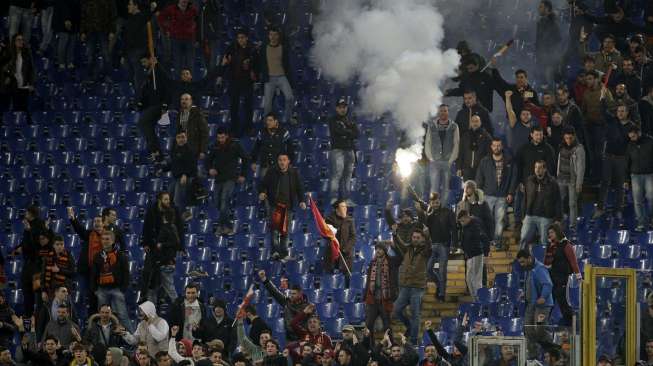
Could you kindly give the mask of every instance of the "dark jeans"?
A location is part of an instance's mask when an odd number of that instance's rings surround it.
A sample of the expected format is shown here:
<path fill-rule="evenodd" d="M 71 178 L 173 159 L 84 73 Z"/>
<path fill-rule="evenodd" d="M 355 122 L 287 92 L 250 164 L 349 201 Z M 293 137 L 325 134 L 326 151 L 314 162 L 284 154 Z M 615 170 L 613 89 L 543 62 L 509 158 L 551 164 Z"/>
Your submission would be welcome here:
<path fill-rule="evenodd" d="M 592 182 L 598 182 L 601 177 L 601 167 L 602 151 L 605 139 L 605 126 L 592 123 L 587 124 L 588 143 L 584 146 L 588 146 L 588 153 L 590 157 L 590 164 L 589 169 L 590 173 L 589 177 Z"/>
<path fill-rule="evenodd" d="M 155 129 L 156 125 L 162 114 L 162 105 L 156 105 L 147 108 L 142 111 L 138 123 L 139 127 L 143 134 L 146 141 L 148 151 L 152 153 L 161 151 L 159 140 L 156 134 Z"/>
<path fill-rule="evenodd" d="M 431 255 L 427 263 L 427 274 L 430 280 L 436 281 L 437 291 L 437 297 L 444 297 L 446 294 L 447 270 L 449 251 L 449 247 L 441 243 L 431 243 L 432 250 Z M 437 262 L 439 268 L 435 269 L 434 266 Z"/>
<path fill-rule="evenodd" d="M 29 96 L 30 92 L 26 89 L 13 89 L 12 91 L 6 94 L 4 93 L 0 93 L 0 111 L 28 111 L 29 100 Z"/>
<path fill-rule="evenodd" d="M 555 302 L 558 306 L 562 314 L 562 318 L 559 325 L 564 326 L 571 326 L 574 312 L 570 305 L 569 305 L 567 301 L 566 290 L 566 283 L 559 283 L 553 282 L 553 292 L 552 294 Z"/>
<path fill-rule="evenodd" d="M 253 86 L 251 82 L 244 83 L 232 82 L 229 88 L 230 102 L 231 130 L 234 137 L 242 137 L 244 133 L 247 133 L 252 127 L 253 109 L 252 111 L 253 97 Z M 243 102 L 243 120 L 240 119 L 240 102 L 242 96 Z"/>
<path fill-rule="evenodd" d="M 89 32 L 86 39 L 88 70 L 88 76 L 91 81 L 97 81 L 99 76 L 107 72 L 110 63 L 109 59 L 108 38 L 108 33 L 100 32 Z M 102 60 L 98 61 L 100 57 Z"/>
<path fill-rule="evenodd" d="M 286 235 L 282 235 L 278 230 L 273 229 L 270 230 L 272 238 L 272 254 L 277 253 L 280 258 L 284 258 L 288 256 L 289 252 L 288 251 L 288 232 Z M 289 226 L 293 216 L 293 212 L 289 209 L 287 212 L 287 221 Z M 271 214 L 274 210 L 274 207 L 271 207 Z"/>
<path fill-rule="evenodd" d="M 179 40 L 171 38 L 170 40 L 171 50 L 172 63 L 175 70 L 175 75 L 179 75 L 182 69 L 189 69 L 192 73 L 193 68 L 194 54 L 194 48 L 193 41 Z"/>
<path fill-rule="evenodd" d="M 626 161 L 625 157 L 621 156 L 608 155 L 603 158 L 602 165 L 602 176 L 599 194 L 598 206 L 602 209 L 605 208 L 608 192 L 610 188 L 615 189 L 615 203 L 614 207 L 616 212 L 620 212 L 623 210 L 624 202 L 624 184 L 626 177 Z"/>
<path fill-rule="evenodd" d="M 225 226 L 229 225 L 229 205 L 231 198 L 235 185 L 235 180 L 228 180 L 223 182 L 216 182 L 214 192 L 214 203 L 217 207 L 219 211 L 219 218 L 218 222 L 221 226 Z"/>
<path fill-rule="evenodd" d="M 145 77 L 145 71 L 140 61 L 141 57 L 143 54 L 143 50 L 127 50 L 125 58 L 126 58 L 129 74 L 129 79 L 134 82 L 134 87 L 137 91 L 142 87 Z"/>
<path fill-rule="evenodd" d="M 366 321 L 365 319 L 366 327 L 370 330 L 372 338 L 374 336 L 374 326 L 377 318 L 381 317 L 383 324 L 383 332 L 390 328 L 390 318 L 391 314 L 385 311 L 381 303 L 376 303 L 372 304 L 366 304 L 365 308 L 366 314 Z"/>

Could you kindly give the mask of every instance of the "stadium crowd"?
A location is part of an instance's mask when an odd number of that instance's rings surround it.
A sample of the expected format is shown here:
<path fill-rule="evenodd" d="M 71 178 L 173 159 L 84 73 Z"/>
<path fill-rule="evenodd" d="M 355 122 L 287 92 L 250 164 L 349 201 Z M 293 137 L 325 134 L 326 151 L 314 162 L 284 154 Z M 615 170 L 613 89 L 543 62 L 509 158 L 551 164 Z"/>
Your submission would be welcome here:
<path fill-rule="evenodd" d="M 575 232 L 580 202 L 587 201 L 592 188 L 599 188 L 594 220 L 610 215 L 622 226 L 627 193 L 633 196 L 637 233 L 653 228 L 653 63 L 650 59 L 653 7 L 648 6 L 641 26 L 620 2 L 605 1 L 605 16 L 596 16 L 579 1 L 570 3 L 573 15 L 568 36 L 550 0 L 536 3 L 535 82 L 531 85 L 528 72 L 515 64 L 514 81 L 499 72 L 501 58 L 492 57 L 487 61 L 462 40 L 456 48 L 461 57 L 459 73 L 445 97 L 463 97 L 460 111 L 442 103 L 434 117 L 424 123 L 423 155 L 416 174 L 397 183 L 404 191 L 399 212 L 393 208 L 400 202 L 388 201 L 384 213 L 392 239 L 376 241 L 360 302 L 365 304 L 365 322 L 344 325 L 338 334 L 330 334 L 299 283 L 274 282 L 264 268 L 255 270 L 256 291 L 272 298 L 283 310 L 285 340 L 259 315 L 249 296 L 234 314 L 221 293 L 187 280 L 180 295 L 175 266 L 185 251 L 186 221 L 193 218 L 192 206 L 208 201 L 218 208 L 217 237 L 237 234 L 231 215 L 237 185 L 252 184 L 269 219 L 270 261 L 288 264 L 294 260 L 289 249 L 289 225 L 298 213 L 311 207 L 310 187 L 304 187 L 303 173 L 293 162 L 299 152 L 290 140 L 299 117 L 293 110 L 297 98 L 289 59 L 292 18 L 283 28 L 274 24 L 274 10 L 265 15 L 267 40 L 252 42 L 247 28 L 237 28 L 231 41 L 224 38 L 232 24 L 223 19 L 221 1 L 9 0 L 9 35 L 0 52 L 0 110 L 29 112 L 37 76 L 36 58 L 47 58 L 58 70 L 75 70 L 80 62 L 86 65 L 85 85 L 110 81 L 113 68 L 126 69 L 136 92 L 132 107 L 140 112 L 137 124 L 146 141 L 149 160 L 155 174 L 171 176 L 171 183 L 146 210 L 140 236 L 144 267 L 133 268 L 117 208 L 107 207 L 87 225 L 72 206 L 66 211 L 70 225 L 82 244 L 78 258 L 66 249 L 64 233 L 53 230 L 47 216 L 37 204 L 25 208 L 21 245 L 5 250 L 9 256 L 23 258 L 19 285 L 24 299 L 21 315 L 15 312 L 0 291 L 0 365 L 203 365 L 264 366 L 467 365 L 468 337 L 484 330 L 464 317 L 447 348 L 441 344 L 431 321 L 421 322 L 422 302 L 428 285 L 435 282 L 437 301 L 446 302 L 448 261 L 452 255 L 465 258 L 465 279 L 472 301 L 487 283 L 487 256 L 508 246 L 504 231 L 509 227 L 520 240 L 516 260 L 526 274 L 524 327 L 529 359 L 541 359 L 548 366 L 569 364 L 568 350 L 554 344 L 547 327 L 552 309 L 557 306 L 563 314 L 559 326 L 571 327 L 575 314 L 565 297 L 569 275 L 582 279 L 573 244 L 566 235 Z M 345 273 L 345 288 L 363 273 L 353 273 L 357 228 L 350 211 L 356 204 L 351 190 L 360 133 L 349 96 L 337 99 L 328 122 L 330 136 L 328 202 L 332 208 L 324 221 L 336 230 L 339 250 L 326 250 L 323 271 Z M 229 98 L 229 125 L 219 127 L 212 142 L 205 113 L 196 103 L 225 84 Z M 642 360 L 653 366 L 653 310 L 642 315 Z M 515 349 L 505 346 L 498 355 L 488 355 L 486 365 L 516 365 Z M 161 144 L 160 127 L 170 123 L 175 135 L 169 150 Z M 126 301 L 137 277 L 138 314 L 129 311 Z M 450 190 L 452 174 L 465 181 L 459 202 Z M 543 263 L 536 259 L 530 250 L 532 243 L 547 244 Z M 200 78 L 193 74 L 195 59 L 202 58 L 206 75 Z M 567 80 L 568 64 L 581 63 L 582 69 Z M 254 103 L 262 92 L 263 114 L 254 116 Z M 393 319 L 405 325 L 406 334 L 391 331 Z M 506 109 L 493 114 L 495 92 Z M 614 365 L 613 355 L 600 356 L 598 365 Z M 254 147 L 246 150 L 240 139 L 254 136 Z M 149 50 L 147 32 L 152 32 L 157 54 Z M 76 47 L 86 47 L 84 60 L 75 57 Z M 89 314 L 75 314 L 80 302 Z M 282 114 L 274 107 L 283 97 Z M 601 41 L 596 50 L 592 38 Z"/>

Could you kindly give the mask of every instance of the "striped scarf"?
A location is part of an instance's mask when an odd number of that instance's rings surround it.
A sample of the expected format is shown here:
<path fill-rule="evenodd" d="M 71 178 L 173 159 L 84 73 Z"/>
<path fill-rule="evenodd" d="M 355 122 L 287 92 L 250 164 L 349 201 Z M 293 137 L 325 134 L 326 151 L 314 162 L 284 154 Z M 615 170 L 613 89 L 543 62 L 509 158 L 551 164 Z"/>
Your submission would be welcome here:
<path fill-rule="evenodd" d="M 385 301 L 386 300 L 390 300 L 391 297 L 390 292 L 390 286 L 389 275 L 390 271 L 389 264 L 387 258 L 382 258 L 381 268 L 381 299 Z M 377 259 L 375 258 L 371 263 L 371 268 L 370 275 L 368 279 L 369 283 L 368 294 L 366 294 L 374 299 L 374 290 L 376 286 L 377 270 Z"/>

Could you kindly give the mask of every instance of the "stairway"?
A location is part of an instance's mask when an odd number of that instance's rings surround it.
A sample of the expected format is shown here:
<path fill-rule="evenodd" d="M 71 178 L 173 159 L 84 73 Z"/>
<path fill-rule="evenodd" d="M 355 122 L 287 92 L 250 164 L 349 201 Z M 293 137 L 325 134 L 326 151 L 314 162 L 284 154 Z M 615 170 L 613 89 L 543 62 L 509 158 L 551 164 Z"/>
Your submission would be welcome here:
<path fill-rule="evenodd" d="M 465 263 L 462 255 L 452 255 L 448 263 L 447 294 L 445 303 L 436 300 L 436 286 L 429 283 L 422 301 L 420 334 L 422 334 L 424 322 L 428 320 L 432 321 L 434 329 L 437 330 L 443 317 L 450 317 L 458 315 L 458 308 L 460 304 L 472 301 L 472 297 L 468 295 L 465 279 Z M 512 264 L 519 249 L 519 234 L 509 230 L 505 230 L 503 234 L 504 242 L 508 246 L 500 250 L 492 249 L 487 260 L 488 281 L 490 288 L 494 283 L 494 278 L 497 273 L 508 273 L 512 271 Z M 405 332 L 405 328 L 401 322 L 397 320 L 393 320 L 392 326 L 394 335 Z"/>

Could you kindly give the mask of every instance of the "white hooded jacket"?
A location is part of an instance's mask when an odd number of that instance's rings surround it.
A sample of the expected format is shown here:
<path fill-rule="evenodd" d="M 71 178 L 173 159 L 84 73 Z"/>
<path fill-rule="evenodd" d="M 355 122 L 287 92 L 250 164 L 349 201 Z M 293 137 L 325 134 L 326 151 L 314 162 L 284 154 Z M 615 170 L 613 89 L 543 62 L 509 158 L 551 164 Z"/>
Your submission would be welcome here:
<path fill-rule="evenodd" d="M 153 357 L 160 351 L 168 352 L 169 324 L 162 318 L 158 317 L 154 304 L 150 301 L 146 301 L 139 306 L 140 310 L 147 316 L 147 320 L 143 320 L 139 323 L 135 333 L 131 334 L 128 333 L 123 336 L 124 340 L 131 345 L 136 345 L 142 341 L 146 343 L 149 354 Z"/>

